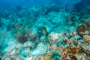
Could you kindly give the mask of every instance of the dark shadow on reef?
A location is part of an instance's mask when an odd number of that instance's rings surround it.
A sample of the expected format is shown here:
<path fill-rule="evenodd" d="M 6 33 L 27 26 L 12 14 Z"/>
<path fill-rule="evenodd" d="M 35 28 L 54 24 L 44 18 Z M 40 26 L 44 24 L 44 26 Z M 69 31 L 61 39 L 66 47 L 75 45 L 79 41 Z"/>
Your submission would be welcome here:
<path fill-rule="evenodd" d="M 90 6 L 89 2 L 90 4 L 90 0 L 81 0 L 81 2 L 78 2 L 78 3 L 74 5 L 75 9 L 79 12 L 88 6 Z"/>

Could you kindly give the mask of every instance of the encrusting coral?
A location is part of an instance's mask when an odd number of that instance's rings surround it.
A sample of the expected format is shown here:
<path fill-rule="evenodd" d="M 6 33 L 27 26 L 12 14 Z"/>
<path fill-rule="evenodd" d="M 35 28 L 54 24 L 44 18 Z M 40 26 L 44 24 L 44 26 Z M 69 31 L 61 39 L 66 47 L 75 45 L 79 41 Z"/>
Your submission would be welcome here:
<path fill-rule="evenodd" d="M 53 60 L 51 56 L 47 55 L 44 57 L 44 60 Z"/>

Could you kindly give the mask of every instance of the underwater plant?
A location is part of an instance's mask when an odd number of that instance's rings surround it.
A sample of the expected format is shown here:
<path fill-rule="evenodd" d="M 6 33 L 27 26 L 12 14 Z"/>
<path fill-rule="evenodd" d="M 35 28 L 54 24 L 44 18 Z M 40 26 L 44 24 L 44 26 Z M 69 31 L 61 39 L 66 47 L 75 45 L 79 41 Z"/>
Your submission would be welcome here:
<path fill-rule="evenodd" d="M 18 31 L 14 34 L 18 41 L 18 42 L 22 43 L 22 44 L 26 42 L 30 36 L 30 32 L 29 28 L 31 28 L 34 20 L 35 20 L 35 17 L 33 15 L 31 10 L 29 9 L 27 9 L 26 12 L 24 19 L 24 21 L 22 25 L 20 26 L 18 27 L 20 28 L 15 29 Z M 16 27 L 18 26 L 16 25 L 15 25 Z"/>
<path fill-rule="evenodd" d="M 65 10 L 67 13 L 69 10 L 68 5 L 66 3 Z"/>
<path fill-rule="evenodd" d="M 1 31 L 3 30 L 0 30 L 0 51 L 2 52 L 5 48 L 2 47 L 7 47 L 8 46 L 7 42 L 9 41 L 9 37 L 7 31 L 5 30 Z M 7 38 L 7 39 L 6 40 L 6 38 Z"/>
<path fill-rule="evenodd" d="M 23 25 L 21 28 L 20 27 L 16 34 L 14 34 L 18 41 L 19 42 L 23 44 L 24 43 L 29 39 L 27 39 L 30 33 L 29 29 L 26 27 L 26 29 Z"/>

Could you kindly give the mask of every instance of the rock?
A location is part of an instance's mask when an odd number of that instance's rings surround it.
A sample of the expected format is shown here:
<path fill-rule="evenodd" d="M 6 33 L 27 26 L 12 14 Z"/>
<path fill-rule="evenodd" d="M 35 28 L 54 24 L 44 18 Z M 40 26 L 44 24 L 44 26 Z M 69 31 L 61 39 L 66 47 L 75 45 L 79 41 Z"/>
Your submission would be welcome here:
<path fill-rule="evenodd" d="M 87 30 L 86 25 L 82 25 L 78 26 L 77 30 L 79 35 L 82 36 L 84 35 Z"/>
<path fill-rule="evenodd" d="M 54 42 L 59 41 L 60 35 L 60 34 L 52 32 L 51 32 L 48 37 L 49 42 L 52 43 L 56 43 Z"/>
<path fill-rule="evenodd" d="M 2 58 L 1 60 L 5 60 L 7 58 L 3 57 Z"/>
<path fill-rule="evenodd" d="M 86 41 L 90 41 L 90 36 L 86 35 L 83 36 L 83 37 Z"/>
<path fill-rule="evenodd" d="M 30 56 L 25 59 L 26 60 L 33 60 L 33 56 Z"/>
<path fill-rule="evenodd" d="M 53 60 L 51 56 L 47 55 L 46 55 L 44 59 L 45 60 Z"/>
<path fill-rule="evenodd" d="M 39 55 L 34 59 L 37 60 L 44 60 L 44 54 L 41 54 Z"/>
<path fill-rule="evenodd" d="M 16 58 L 16 60 L 24 60 L 21 58 Z"/>
<path fill-rule="evenodd" d="M 63 39 L 63 41 L 65 44 L 69 41 L 68 38 L 64 38 L 66 39 Z"/>
<path fill-rule="evenodd" d="M 4 60 L 13 60 L 11 58 L 7 58 Z"/>
<path fill-rule="evenodd" d="M 78 35 L 77 35 L 75 36 L 74 36 L 69 39 L 70 41 L 74 40 L 78 40 L 82 39 L 82 37 Z"/>

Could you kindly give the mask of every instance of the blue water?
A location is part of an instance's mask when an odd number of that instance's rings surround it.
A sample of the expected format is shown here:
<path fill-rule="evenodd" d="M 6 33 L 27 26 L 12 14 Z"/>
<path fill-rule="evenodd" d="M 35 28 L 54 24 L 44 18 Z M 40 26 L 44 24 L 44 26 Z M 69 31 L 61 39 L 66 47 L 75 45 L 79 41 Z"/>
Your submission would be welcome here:
<path fill-rule="evenodd" d="M 0 7 L 2 8 L 6 8 L 13 7 L 14 5 L 14 7 L 18 5 L 22 6 L 26 6 L 29 5 L 30 7 L 35 6 L 43 6 L 54 3 L 61 5 L 63 4 L 64 5 L 63 8 L 65 5 L 66 4 L 72 4 L 73 5 L 80 1 L 81 0 L 69 0 L 71 1 L 67 0 L 63 1 L 64 0 L 37 0 L 39 1 L 33 0 L 0 0 Z"/>
<path fill-rule="evenodd" d="M 90 60 L 90 22 L 90 0 L 0 0 L 0 60 Z"/>

